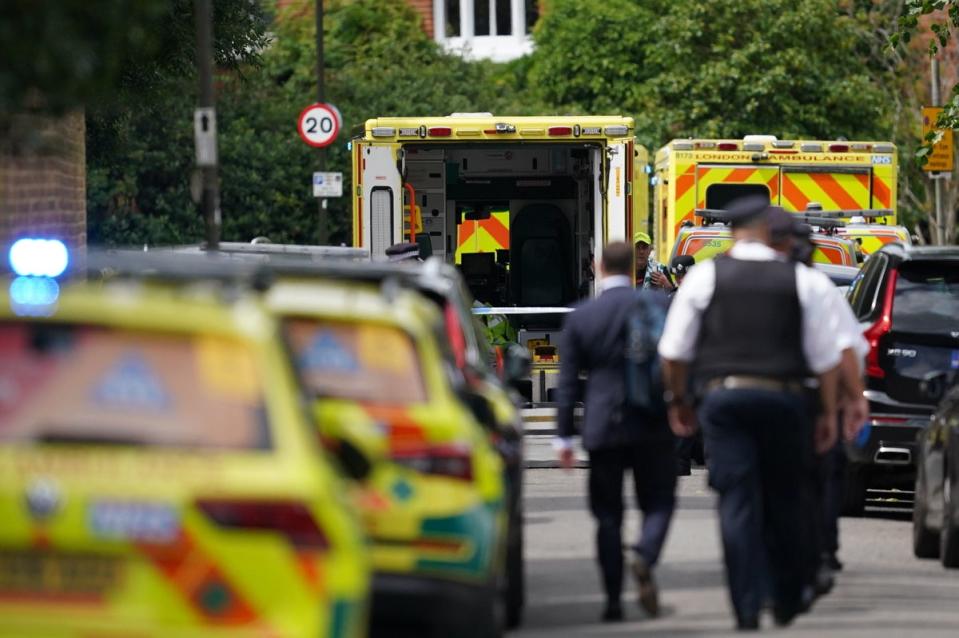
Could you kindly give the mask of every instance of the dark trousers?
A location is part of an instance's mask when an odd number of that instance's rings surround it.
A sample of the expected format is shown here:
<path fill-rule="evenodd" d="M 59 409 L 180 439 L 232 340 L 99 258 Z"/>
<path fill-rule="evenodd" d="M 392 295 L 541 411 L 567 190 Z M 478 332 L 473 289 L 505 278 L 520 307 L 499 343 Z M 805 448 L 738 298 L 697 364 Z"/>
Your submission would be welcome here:
<path fill-rule="evenodd" d="M 623 581 L 622 525 L 624 512 L 623 493 L 623 480 L 626 469 L 632 472 L 638 506 L 643 514 L 640 539 L 633 548 L 651 567 L 657 563 L 666 537 L 675 506 L 676 464 L 674 452 L 674 440 L 668 436 L 631 446 L 590 451 L 589 490 L 589 504 L 597 525 L 596 535 L 597 555 L 602 574 L 605 591 L 609 601 L 618 602 L 621 596 Z"/>
<path fill-rule="evenodd" d="M 842 506 L 842 496 L 846 456 L 841 435 L 834 448 L 825 454 L 821 463 L 823 490 L 823 523 L 821 535 L 822 551 L 829 554 L 837 554 L 839 547 L 839 522 Z"/>
<path fill-rule="evenodd" d="M 717 390 L 706 395 L 698 413 L 710 454 L 707 462 L 710 484 L 719 494 L 719 510 L 728 586 L 733 606 L 739 620 L 758 617 L 769 583 L 775 606 L 786 613 L 800 609 L 804 578 L 805 536 L 801 500 L 809 445 L 807 407 L 803 398 L 795 395 L 761 390 Z"/>

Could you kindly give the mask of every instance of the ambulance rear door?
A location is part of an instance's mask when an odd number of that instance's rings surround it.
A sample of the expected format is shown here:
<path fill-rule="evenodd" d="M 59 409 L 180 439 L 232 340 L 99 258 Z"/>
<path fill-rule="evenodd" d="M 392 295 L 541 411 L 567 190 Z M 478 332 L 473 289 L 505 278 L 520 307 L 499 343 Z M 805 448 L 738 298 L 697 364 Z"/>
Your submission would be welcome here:
<path fill-rule="evenodd" d="M 781 205 L 790 212 L 807 210 L 809 204 L 813 202 L 820 204 L 822 210 L 829 211 L 844 210 L 859 210 L 871 208 L 872 167 L 868 166 L 796 165 L 783 165 L 782 170 L 782 192 Z"/>
<path fill-rule="evenodd" d="M 361 199 L 360 206 L 363 212 L 360 216 L 362 223 L 358 233 L 362 247 L 369 247 L 371 256 L 375 258 L 383 256 L 390 245 L 404 241 L 403 228 L 403 191 L 401 175 L 398 166 L 398 157 L 402 152 L 399 144 L 366 144 L 362 145 L 359 153 L 358 164 L 362 177 L 358 186 L 361 190 Z"/>

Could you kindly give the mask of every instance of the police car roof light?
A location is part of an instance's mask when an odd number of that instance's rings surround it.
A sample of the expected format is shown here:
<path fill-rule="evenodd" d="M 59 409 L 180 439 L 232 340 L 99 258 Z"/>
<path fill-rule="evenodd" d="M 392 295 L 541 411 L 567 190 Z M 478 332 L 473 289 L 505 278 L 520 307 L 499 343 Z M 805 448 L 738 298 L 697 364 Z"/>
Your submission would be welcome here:
<path fill-rule="evenodd" d="M 10 248 L 8 257 L 11 268 L 16 275 L 23 276 L 58 277 L 65 272 L 69 264 L 69 254 L 65 245 L 62 241 L 55 239 L 23 238 L 16 241 Z"/>

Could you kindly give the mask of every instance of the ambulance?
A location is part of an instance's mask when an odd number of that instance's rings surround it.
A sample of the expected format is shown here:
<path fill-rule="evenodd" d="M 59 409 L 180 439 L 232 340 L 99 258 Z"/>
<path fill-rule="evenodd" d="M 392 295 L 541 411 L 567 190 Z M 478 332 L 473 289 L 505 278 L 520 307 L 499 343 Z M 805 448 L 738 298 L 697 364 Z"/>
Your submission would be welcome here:
<path fill-rule="evenodd" d="M 570 305 L 594 292 L 596 280 L 593 264 L 606 242 L 630 239 L 636 230 L 646 230 L 648 210 L 648 153 L 634 140 L 634 119 L 620 116 L 580 116 L 516 117 L 481 113 L 431 117 L 385 117 L 368 120 L 351 141 L 353 165 L 353 247 L 367 249 L 373 259 L 382 258 L 388 246 L 405 240 L 419 243 L 422 255 L 441 256 L 447 263 L 456 263 L 478 305 L 477 313 L 507 317 L 520 343 L 531 350 L 534 368 L 527 399 L 534 404 L 550 402 L 561 352 L 556 351 L 556 334 Z"/>
<path fill-rule="evenodd" d="M 866 216 L 873 222 L 870 226 L 896 228 L 896 233 L 875 233 L 885 239 L 902 235 L 904 230 L 897 226 L 896 190 L 898 170 L 896 146 L 886 142 L 780 140 L 770 135 L 751 135 L 741 139 L 680 139 L 672 141 L 657 152 L 654 165 L 653 228 L 657 255 L 669 256 L 683 228 L 703 225 L 704 216 L 696 212 L 723 209 L 732 201 L 742 196 L 760 194 L 790 212 L 841 213 L 838 220 L 847 222 Z M 873 243 L 867 238 L 862 244 Z"/>

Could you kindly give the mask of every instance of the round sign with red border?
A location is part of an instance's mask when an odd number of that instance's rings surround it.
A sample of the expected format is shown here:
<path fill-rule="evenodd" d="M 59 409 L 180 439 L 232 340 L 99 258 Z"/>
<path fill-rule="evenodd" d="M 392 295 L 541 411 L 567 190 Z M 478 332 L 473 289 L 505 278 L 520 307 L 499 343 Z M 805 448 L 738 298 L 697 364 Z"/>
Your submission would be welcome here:
<path fill-rule="evenodd" d="M 325 103 L 315 103 L 308 106 L 301 112 L 298 122 L 298 132 L 303 141 L 312 147 L 327 147 L 337 138 L 341 125 L 339 113 L 335 106 Z"/>

